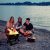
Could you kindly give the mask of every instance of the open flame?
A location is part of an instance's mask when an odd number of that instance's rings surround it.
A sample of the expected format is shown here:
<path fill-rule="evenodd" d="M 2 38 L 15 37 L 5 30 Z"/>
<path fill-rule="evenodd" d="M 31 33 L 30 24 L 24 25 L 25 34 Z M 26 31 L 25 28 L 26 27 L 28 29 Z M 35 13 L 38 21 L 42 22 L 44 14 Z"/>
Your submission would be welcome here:
<path fill-rule="evenodd" d="M 15 30 L 16 31 L 9 29 L 8 29 L 9 31 L 9 35 L 13 35 L 20 34 Z"/>

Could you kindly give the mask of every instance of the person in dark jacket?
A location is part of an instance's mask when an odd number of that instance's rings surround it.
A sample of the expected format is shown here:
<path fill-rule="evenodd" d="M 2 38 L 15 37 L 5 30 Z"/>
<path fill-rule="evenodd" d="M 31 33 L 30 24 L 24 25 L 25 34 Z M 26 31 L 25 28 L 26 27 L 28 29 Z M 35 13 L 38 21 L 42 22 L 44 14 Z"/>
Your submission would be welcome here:
<path fill-rule="evenodd" d="M 26 18 L 26 20 L 24 24 L 23 23 L 23 27 L 24 28 L 20 29 L 21 34 L 22 34 L 27 37 L 31 35 L 32 35 L 33 27 L 33 26 L 30 22 L 30 18 Z"/>

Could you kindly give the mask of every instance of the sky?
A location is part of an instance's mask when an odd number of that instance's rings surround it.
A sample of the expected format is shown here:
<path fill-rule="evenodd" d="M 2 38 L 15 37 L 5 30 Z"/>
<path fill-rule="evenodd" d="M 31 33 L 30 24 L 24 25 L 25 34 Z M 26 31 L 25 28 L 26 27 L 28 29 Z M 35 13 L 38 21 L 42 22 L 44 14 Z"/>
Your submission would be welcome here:
<path fill-rule="evenodd" d="M 17 2 L 23 2 L 27 1 L 34 2 L 46 2 L 50 1 L 50 0 L 0 0 L 0 3 L 12 2 L 14 3 Z"/>

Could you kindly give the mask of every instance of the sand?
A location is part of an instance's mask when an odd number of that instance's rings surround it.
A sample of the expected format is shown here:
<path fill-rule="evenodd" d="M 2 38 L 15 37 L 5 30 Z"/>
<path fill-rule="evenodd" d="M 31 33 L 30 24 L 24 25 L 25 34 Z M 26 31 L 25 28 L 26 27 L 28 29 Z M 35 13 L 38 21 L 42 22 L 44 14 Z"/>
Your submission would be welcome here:
<path fill-rule="evenodd" d="M 50 50 L 50 31 L 44 29 L 40 29 L 34 28 L 34 34 L 33 34 L 35 38 L 36 36 L 36 41 L 31 43 L 26 41 L 24 36 L 21 35 L 19 38 L 20 41 L 18 42 L 21 42 L 11 46 L 7 43 L 7 38 L 4 32 L 5 26 L 0 25 L 0 50 Z"/>

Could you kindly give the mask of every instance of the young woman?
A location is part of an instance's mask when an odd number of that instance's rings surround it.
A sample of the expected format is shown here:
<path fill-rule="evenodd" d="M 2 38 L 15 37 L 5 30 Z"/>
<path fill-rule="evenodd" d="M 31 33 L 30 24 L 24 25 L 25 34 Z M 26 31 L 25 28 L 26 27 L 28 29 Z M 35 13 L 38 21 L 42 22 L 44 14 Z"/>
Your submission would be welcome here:
<path fill-rule="evenodd" d="M 12 28 L 14 27 L 14 18 L 15 17 L 11 16 L 10 20 L 7 22 L 6 27 L 11 29 Z"/>
<path fill-rule="evenodd" d="M 18 40 L 19 34 L 14 27 L 14 18 L 15 17 L 11 16 L 9 21 L 7 22 L 5 31 L 6 33 L 7 39 L 8 37 L 8 43 L 9 41 L 11 45 L 11 40 L 14 39 L 15 39 L 16 42 L 17 38 Z"/>
<path fill-rule="evenodd" d="M 18 20 L 15 25 L 16 30 L 18 30 L 19 32 L 19 30 L 22 26 L 22 18 L 20 17 L 19 16 Z"/>

